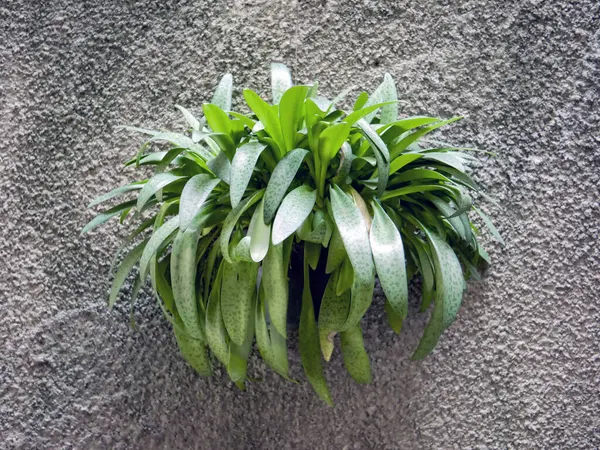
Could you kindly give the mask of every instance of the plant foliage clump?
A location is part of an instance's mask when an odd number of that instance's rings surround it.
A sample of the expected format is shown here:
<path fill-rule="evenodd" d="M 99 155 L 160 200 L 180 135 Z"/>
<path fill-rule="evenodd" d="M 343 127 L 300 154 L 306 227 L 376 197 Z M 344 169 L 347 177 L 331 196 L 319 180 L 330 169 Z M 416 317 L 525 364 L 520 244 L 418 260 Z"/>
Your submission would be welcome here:
<path fill-rule="evenodd" d="M 422 312 L 432 306 L 431 317 L 413 357 L 419 360 L 431 352 L 445 329 L 455 320 L 468 277 L 478 277 L 478 269 L 490 261 L 477 240 L 478 231 L 468 213 L 479 214 L 494 236 L 501 240 L 491 222 L 474 204 L 472 193 L 479 189 L 465 169 L 475 158 L 465 149 L 428 139 L 428 134 L 461 118 L 443 119 L 425 116 L 398 117 L 396 86 L 388 73 L 373 94 L 360 93 L 351 110 L 340 109 L 343 94 L 330 101 L 318 94 L 318 84 L 293 86 L 289 70 L 283 64 L 272 64 L 272 104 L 248 88 L 242 93 L 251 113 L 231 112 L 232 75 L 224 75 L 210 103 L 204 104 L 201 120 L 178 105 L 189 127 L 185 134 L 128 127 L 147 136 L 145 144 L 126 166 L 154 167 L 154 176 L 118 188 L 92 201 L 91 207 L 133 192 L 137 196 L 100 212 L 84 229 L 84 233 L 118 215 L 122 223 L 130 214 L 136 225 L 116 254 L 137 243 L 116 269 L 108 303 L 112 307 L 130 271 L 139 264 L 134 296 L 148 277 L 166 318 L 171 322 L 180 350 L 191 366 L 202 375 L 211 375 L 212 366 L 208 351 L 225 366 L 232 380 L 242 389 L 247 379 L 247 362 L 254 340 L 265 363 L 283 377 L 289 378 L 286 338 L 291 248 L 302 247 L 304 280 L 299 331 L 299 346 L 305 374 L 318 395 L 329 404 L 331 399 L 323 371 L 323 360 L 329 361 L 338 335 L 346 368 L 355 380 L 366 384 L 372 377 L 359 322 L 371 304 L 376 275 L 386 296 L 385 310 L 391 327 L 398 333 L 408 312 L 408 280 L 418 274 L 422 280 Z M 315 270 L 320 258 L 326 259 L 327 284 L 317 315 L 313 304 L 309 267 Z M 165 150 L 147 152 L 155 142 L 168 144 Z"/>

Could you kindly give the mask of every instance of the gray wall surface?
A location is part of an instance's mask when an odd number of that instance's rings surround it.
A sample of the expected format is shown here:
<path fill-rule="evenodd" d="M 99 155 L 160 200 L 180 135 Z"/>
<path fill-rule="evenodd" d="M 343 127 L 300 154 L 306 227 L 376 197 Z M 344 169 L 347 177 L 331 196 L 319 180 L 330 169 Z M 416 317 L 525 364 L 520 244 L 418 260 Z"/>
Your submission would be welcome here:
<path fill-rule="evenodd" d="M 427 0 L 407 2 L 321 0 L 281 1 L 59 1 L 4 0 L 0 5 L 0 193 L 0 448 L 156 448 L 243 449 L 600 448 L 600 252 L 599 248 L 600 114 L 600 4 L 596 0 L 512 1 Z M 329 408 L 320 403 L 307 383 L 289 384 L 254 361 L 250 372 L 264 380 L 239 393 L 221 370 L 211 379 L 200 379 L 179 356 L 171 331 L 147 292 L 137 303 L 137 330 L 130 329 L 128 301 L 109 312 L 105 306 L 108 265 L 123 229 L 113 224 L 82 238 L 78 231 L 93 215 L 84 208 L 91 198 L 135 176 L 118 165 L 134 153 L 140 138 L 116 130 L 122 124 L 182 129 L 183 123 L 172 107 L 176 102 L 198 112 L 222 73 L 233 72 L 238 99 L 244 86 L 268 93 L 270 60 L 288 62 L 298 82 L 320 81 L 323 94 L 332 96 L 351 83 L 371 90 L 388 70 L 397 81 L 405 114 L 468 115 L 466 120 L 444 133 L 445 138 L 498 153 L 496 158 L 482 157 L 474 176 L 501 205 L 488 207 L 508 245 L 503 249 L 484 237 L 495 263 L 486 281 L 471 284 L 456 323 L 446 332 L 435 352 L 423 362 L 409 361 L 426 319 L 413 308 L 401 336 L 394 335 L 385 324 L 380 296 L 363 322 L 375 378 L 371 386 L 353 384 L 337 353 L 326 371 L 337 406 Z M 293 374 L 304 381 L 294 339 L 290 345 Z"/>

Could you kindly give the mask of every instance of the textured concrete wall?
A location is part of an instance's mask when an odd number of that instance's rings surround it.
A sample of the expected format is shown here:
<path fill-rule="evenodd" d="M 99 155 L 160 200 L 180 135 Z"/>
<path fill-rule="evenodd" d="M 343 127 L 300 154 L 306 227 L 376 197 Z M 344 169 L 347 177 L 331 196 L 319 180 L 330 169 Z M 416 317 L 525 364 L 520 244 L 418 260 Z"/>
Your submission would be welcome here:
<path fill-rule="evenodd" d="M 292 2 L 256 1 L 47 1 L 11 0 L 0 2 L 0 193 L 0 448 L 326 448 L 596 448 L 600 447 L 599 200 L 600 5 L 596 0 L 512 1 L 445 1 L 398 2 L 325 0 Z M 337 354 L 327 372 L 337 407 L 323 407 L 306 384 L 290 385 L 253 363 L 252 373 L 265 379 L 240 394 L 220 371 L 212 380 L 199 379 L 179 356 L 169 328 L 147 294 L 139 302 L 136 332 L 129 327 L 127 303 L 109 313 L 104 306 L 107 268 L 118 237 L 110 227 L 80 239 L 79 229 L 92 215 L 83 208 L 92 197 L 131 178 L 133 172 L 116 168 L 140 141 L 115 131 L 119 124 L 183 126 L 171 105 L 179 103 L 197 110 L 224 71 L 233 72 L 238 89 L 247 85 L 265 92 L 272 58 L 292 64 L 298 81 L 319 80 L 326 95 L 352 83 L 371 89 L 386 70 L 395 75 L 406 113 L 467 114 L 469 119 L 446 134 L 457 142 L 498 152 L 497 159 L 483 158 L 475 176 L 503 206 L 489 208 L 509 244 L 503 250 L 489 243 L 495 264 L 487 281 L 471 284 L 458 318 L 433 355 L 418 364 L 408 359 L 425 321 L 414 309 L 400 337 L 385 327 L 379 298 L 363 323 L 376 380 L 369 386 L 358 386 L 349 379 Z M 302 378 L 296 348 L 291 351 L 294 374 Z"/>

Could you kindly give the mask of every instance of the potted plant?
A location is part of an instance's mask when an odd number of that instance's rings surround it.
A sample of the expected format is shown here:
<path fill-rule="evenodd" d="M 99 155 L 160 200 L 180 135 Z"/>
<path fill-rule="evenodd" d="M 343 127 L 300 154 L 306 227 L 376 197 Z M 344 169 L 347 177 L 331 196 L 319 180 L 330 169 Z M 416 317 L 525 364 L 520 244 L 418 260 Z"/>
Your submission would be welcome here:
<path fill-rule="evenodd" d="M 158 304 L 171 324 L 182 355 L 199 374 L 211 375 L 211 354 L 224 365 L 233 381 L 242 389 L 247 379 L 247 361 L 254 342 L 266 364 L 282 376 L 288 378 L 287 344 L 288 305 L 294 302 L 294 292 L 300 292 L 299 347 L 305 374 L 318 395 L 329 404 L 331 399 L 323 373 L 323 360 L 329 361 L 338 336 L 346 368 L 356 381 L 367 384 L 372 377 L 359 322 L 371 304 L 376 275 L 386 296 L 385 310 L 391 327 L 398 333 L 407 314 L 408 281 L 417 274 L 422 278 L 422 312 L 432 306 L 431 317 L 413 357 L 420 360 L 434 348 L 444 330 L 455 320 L 468 277 L 476 277 L 490 259 L 477 240 L 478 230 L 468 215 L 476 212 L 496 238 L 501 239 L 488 218 L 475 205 L 471 194 L 479 189 L 465 169 L 474 158 L 469 150 L 429 139 L 428 134 L 461 118 L 443 120 L 429 116 L 398 117 L 396 86 L 388 73 L 373 94 L 361 93 L 350 110 L 340 109 L 345 93 L 330 101 L 318 94 L 318 84 L 293 86 L 288 68 L 277 63 L 272 64 L 272 104 L 248 88 L 242 93 L 251 113 L 231 111 L 232 75 L 224 75 L 210 103 L 204 104 L 201 120 L 179 105 L 189 130 L 179 133 L 124 127 L 147 136 L 145 144 L 125 166 L 153 166 L 154 176 L 119 187 L 93 200 L 92 207 L 131 193 L 136 197 L 103 210 L 82 230 L 86 232 L 116 216 L 136 225 L 116 252 L 115 261 L 122 251 L 132 246 L 116 270 L 108 302 L 111 307 L 133 266 L 139 265 L 133 297 L 149 276 Z M 300 275 L 301 289 L 289 290 L 289 273 Z M 322 281 L 318 302 L 313 301 L 315 275 Z M 154 143 L 167 143 L 164 149 L 149 152 Z M 292 253 L 296 261 L 289 269 Z"/>

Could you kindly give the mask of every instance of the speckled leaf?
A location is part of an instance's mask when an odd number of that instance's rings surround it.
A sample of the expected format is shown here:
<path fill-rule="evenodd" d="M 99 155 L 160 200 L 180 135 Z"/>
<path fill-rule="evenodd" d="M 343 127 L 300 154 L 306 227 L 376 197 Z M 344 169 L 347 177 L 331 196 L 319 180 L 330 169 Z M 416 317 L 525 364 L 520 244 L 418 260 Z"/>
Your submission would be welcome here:
<path fill-rule="evenodd" d="M 388 300 L 387 299 L 384 305 L 384 310 L 386 314 L 390 328 L 398 335 L 401 331 L 404 320 L 403 317 L 396 313 Z"/>
<path fill-rule="evenodd" d="M 265 361 L 267 365 L 282 376 L 288 379 L 289 365 L 287 355 L 287 346 L 285 338 L 279 334 L 272 324 L 267 326 L 265 304 L 265 289 L 261 286 L 257 303 L 256 302 L 255 329 L 257 346 L 262 357 Z M 272 322 L 272 315 L 270 314 Z"/>
<path fill-rule="evenodd" d="M 305 256 L 311 269 L 316 270 L 319 260 L 321 249 L 321 245 L 317 243 L 305 242 L 304 245 L 305 252 Z"/>
<path fill-rule="evenodd" d="M 230 196 L 232 208 L 237 207 L 244 194 L 252 175 L 253 170 L 260 155 L 267 146 L 257 141 L 252 141 L 238 148 L 235 154 L 232 162 L 231 173 Z"/>
<path fill-rule="evenodd" d="M 425 198 L 426 198 L 435 205 L 438 210 L 442 213 L 454 229 L 459 237 L 463 240 L 467 239 L 463 223 L 459 217 L 451 217 L 455 211 L 446 201 L 440 198 L 433 195 L 425 194 Z M 470 230 L 470 223 L 469 225 L 468 225 Z"/>
<path fill-rule="evenodd" d="M 322 354 L 325 360 L 329 361 L 334 348 L 333 337 L 344 325 L 346 321 L 350 307 L 351 295 L 349 291 L 341 295 L 337 295 L 336 290 L 340 273 L 337 271 L 330 276 L 324 292 L 319 312 L 318 325 Z"/>
<path fill-rule="evenodd" d="M 282 98 L 285 92 L 292 87 L 292 82 L 291 73 L 287 66 L 281 63 L 273 62 L 271 65 L 271 76 L 272 96 L 273 104 L 278 104 Z"/>
<path fill-rule="evenodd" d="M 137 210 L 140 212 L 148 200 L 158 191 L 175 182 L 187 178 L 183 176 L 176 175 L 171 172 L 164 172 L 156 175 L 149 179 L 140 192 L 138 198 L 136 206 Z"/>
<path fill-rule="evenodd" d="M 224 323 L 231 340 L 236 344 L 240 346 L 244 344 L 248 331 L 250 314 L 252 306 L 252 300 L 256 290 L 256 281 L 258 270 L 258 264 L 249 262 L 239 262 L 231 264 L 225 261 L 224 268 L 221 295 L 221 309 Z"/>
<path fill-rule="evenodd" d="M 142 189 L 146 181 L 139 181 L 127 185 L 121 186 L 106 193 L 97 197 L 89 203 L 88 208 L 90 208 L 106 201 L 113 198 L 129 192 Z"/>
<path fill-rule="evenodd" d="M 194 338 L 186 334 L 183 330 L 173 327 L 173 331 L 175 335 L 179 348 L 183 357 L 190 365 L 196 371 L 203 376 L 210 376 L 212 373 L 212 368 L 207 353 L 206 347 L 203 341 Z"/>
<path fill-rule="evenodd" d="M 220 151 L 218 154 L 207 161 L 207 166 L 217 177 L 223 181 L 228 184 L 230 183 L 231 171 L 231 164 L 229 159 L 225 153 Z"/>
<path fill-rule="evenodd" d="M 286 328 L 287 320 L 287 313 L 289 289 L 289 285 L 287 276 L 288 270 L 288 261 L 284 260 L 283 243 L 276 245 L 271 245 L 265 259 L 262 264 L 262 285 L 265 291 L 265 298 L 272 324 L 284 338 L 287 336 Z"/>
<path fill-rule="evenodd" d="M 434 264 L 436 280 L 436 284 L 433 313 L 416 350 L 412 357 L 414 359 L 422 359 L 433 350 L 443 332 L 455 319 L 460 306 L 464 289 L 464 280 L 461 265 L 456 255 L 448 243 L 433 232 L 422 226 L 422 230 L 427 237 L 432 253 Z"/>
<path fill-rule="evenodd" d="M 120 214 L 124 211 L 128 211 L 136 204 L 136 200 L 132 200 L 117 205 L 109 209 L 104 211 L 96 216 L 82 229 L 81 234 L 82 235 L 90 231 L 103 224 L 112 218 Z"/>
<path fill-rule="evenodd" d="M 231 379 L 240 390 L 245 390 L 245 383 L 247 376 L 247 371 L 248 359 L 251 351 L 255 333 L 254 322 L 254 316 L 256 297 L 256 292 L 254 292 L 251 299 L 250 308 L 246 320 L 248 325 L 246 331 L 242 344 L 240 345 L 230 340 L 229 357 L 229 361 L 227 365 L 227 370 Z"/>
<path fill-rule="evenodd" d="M 340 233 L 345 248 L 354 270 L 354 279 L 352 289 L 352 298 L 350 311 L 344 328 L 347 329 L 359 322 L 371 303 L 375 271 L 372 257 L 367 229 L 361 213 L 349 196 L 338 187 L 332 184 L 330 194 L 334 221 Z"/>
<path fill-rule="evenodd" d="M 297 172 L 303 160 L 308 153 L 307 149 L 294 149 L 285 155 L 279 162 L 271 174 L 265 193 L 264 219 L 267 224 L 272 222 L 277 210 Z"/>
<path fill-rule="evenodd" d="M 303 122 L 305 110 L 304 103 L 308 90 L 308 86 L 295 86 L 288 89 L 283 95 L 279 103 L 279 116 L 282 133 L 285 145 L 285 152 L 291 151 L 295 146 L 298 128 Z"/>
<path fill-rule="evenodd" d="M 205 331 L 207 343 L 211 350 L 222 364 L 226 366 L 229 360 L 229 347 L 227 335 L 221 312 L 220 295 L 223 272 L 223 262 L 219 268 L 217 275 L 212 286 L 212 290 L 209 297 L 206 310 Z"/>
<path fill-rule="evenodd" d="M 197 246 L 200 234 L 198 230 L 190 229 L 185 232 L 179 232 L 173 243 L 171 254 L 171 280 L 176 307 L 185 326 L 185 330 L 191 337 L 205 341 L 203 322 L 204 317 L 200 318 L 196 296 L 196 278 L 197 274 L 196 255 Z"/>
<path fill-rule="evenodd" d="M 342 185 L 347 184 L 348 175 L 349 175 L 351 171 L 352 163 L 356 157 L 352 152 L 352 148 L 348 142 L 343 142 L 339 152 L 340 158 L 340 164 L 335 176 L 332 180 L 335 184 Z"/>
<path fill-rule="evenodd" d="M 296 231 L 308 216 L 312 210 L 316 201 L 317 192 L 306 185 L 302 185 L 289 193 L 284 199 L 273 222 L 272 241 L 274 245 L 279 244 Z"/>
<path fill-rule="evenodd" d="M 233 86 L 232 88 L 233 80 L 232 75 L 228 73 L 223 76 L 220 81 L 216 88 L 212 98 L 211 103 L 219 107 L 224 111 L 231 111 L 232 94 Z"/>
<path fill-rule="evenodd" d="M 112 308 L 117 298 L 119 292 L 128 275 L 140 258 L 144 249 L 148 242 L 148 238 L 140 243 L 125 256 L 116 273 L 112 284 L 108 302 L 108 306 Z"/>
<path fill-rule="evenodd" d="M 336 287 L 336 295 L 341 295 L 351 289 L 354 278 L 354 271 L 351 264 L 350 260 L 347 256 L 343 262 L 339 270 L 339 274 L 338 281 Z"/>
<path fill-rule="evenodd" d="M 406 270 L 406 266 L 403 243 L 399 232 L 395 225 L 382 208 L 377 201 L 373 201 L 374 218 L 370 232 L 370 243 L 378 277 L 387 299 L 391 304 L 396 312 L 404 319 L 408 310 L 408 288 Z"/>
<path fill-rule="evenodd" d="M 180 220 L 180 230 L 185 231 L 197 213 L 198 213 L 213 190 L 218 184 L 220 180 L 212 177 L 206 174 L 199 174 L 191 178 L 186 184 L 181 194 L 179 214 Z"/>
<path fill-rule="evenodd" d="M 390 171 L 390 155 L 386 145 L 379 136 L 364 119 L 360 119 L 356 124 L 370 144 L 377 161 L 378 178 L 377 191 L 378 195 L 381 195 L 384 191 L 387 185 Z"/>
<path fill-rule="evenodd" d="M 365 105 L 365 107 L 382 102 L 394 101 L 394 105 L 386 105 L 381 108 L 381 116 L 380 123 L 388 123 L 397 120 L 398 113 L 397 112 L 397 93 L 395 84 L 390 74 L 386 73 L 382 82 L 371 95 Z M 368 115 L 365 119 L 369 124 L 375 116 L 376 110 Z"/>
<path fill-rule="evenodd" d="M 179 227 L 179 216 L 175 216 L 170 219 L 154 232 L 151 237 L 142 254 L 140 261 L 140 279 L 145 281 L 148 271 L 150 262 L 160 247 L 176 232 Z"/>
<path fill-rule="evenodd" d="M 186 121 L 191 128 L 196 131 L 200 131 L 200 123 L 195 117 L 192 113 L 182 106 L 176 104 L 175 107 L 177 109 L 182 113 Z"/>
<path fill-rule="evenodd" d="M 299 346 L 302 364 L 308 380 L 319 397 L 329 405 L 333 405 L 332 401 L 323 372 L 318 330 L 316 325 L 313 302 L 310 289 L 309 272 L 308 263 L 305 255 L 304 270 L 304 281 L 302 299 L 302 304 L 299 331 Z"/>
<path fill-rule="evenodd" d="M 336 270 L 342 263 L 346 257 L 346 253 L 341 236 L 337 227 L 334 227 L 333 233 L 331 239 L 329 246 L 327 261 L 326 266 L 326 273 L 329 274 Z"/>
<path fill-rule="evenodd" d="M 420 310 L 422 312 L 426 311 L 429 307 L 433 299 L 434 294 L 435 280 L 433 268 L 429 254 L 429 247 L 421 243 L 420 239 L 414 241 L 414 248 L 416 249 L 418 258 L 418 266 L 421 273 L 422 283 L 421 289 L 422 299 Z"/>
<path fill-rule="evenodd" d="M 233 261 L 229 253 L 229 242 L 233 231 L 242 214 L 250 207 L 263 197 L 264 190 L 260 190 L 247 197 L 238 204 L 227 216 L 223 223 L 220 239 L 221 252 L 226 260 L 231 263 Z"/>
<path fill-rule="evenodd" d="M 349 329 L 340 333 L 341 349 L 345 367 L 353 379 L 357 382 L 363 384 L 368 384 L 372 382 L 372 374 L 368 355 L 364 347 L 363 336 L 360 324 L 359 322 Z"/>

